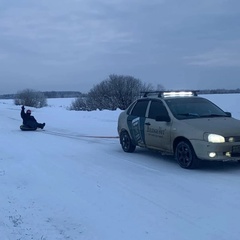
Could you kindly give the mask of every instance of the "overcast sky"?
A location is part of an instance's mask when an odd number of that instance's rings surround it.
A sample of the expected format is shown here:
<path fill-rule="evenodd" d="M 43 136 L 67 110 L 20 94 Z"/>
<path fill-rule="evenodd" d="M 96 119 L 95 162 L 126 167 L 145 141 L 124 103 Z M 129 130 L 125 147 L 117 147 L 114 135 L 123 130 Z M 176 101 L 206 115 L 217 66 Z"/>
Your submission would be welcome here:
<path fill-rule="evenodd" d="M 154 86 L 160 84 L 167 89 L 198 89 L 221 88 L 231 89 L 240 88 L 240 0 L 235 0 L 0 0 L 0 94 L 12 93 L 28 88 L 41 91 L 64 90 L 72 90 L 87 92 L 95 85 L 106 79 L 111 74 L 130 75 Z"/>

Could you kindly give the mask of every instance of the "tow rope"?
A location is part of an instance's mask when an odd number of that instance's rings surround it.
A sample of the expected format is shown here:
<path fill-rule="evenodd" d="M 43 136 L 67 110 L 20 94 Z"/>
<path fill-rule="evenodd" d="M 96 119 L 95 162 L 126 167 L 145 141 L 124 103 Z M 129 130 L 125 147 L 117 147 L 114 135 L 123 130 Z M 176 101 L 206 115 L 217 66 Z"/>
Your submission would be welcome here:
<path fill-rule="evenodd" d="M 93 135 L 82 135 L 67 133 L 54 132 L 54 131 L 45 130 L 42 132 L 50 135 L 60 136 L 62 137 L 77 138 L 94 138 L 109 139 L 117 139 L 120 137 L 118 136 L 103 136 L 95 135 L 97 136 Z"/>
<path fill-rule="evenodd" d="M 117 136 L 98 136 L 84 135 L 79 135 L 79 137 L 93 138 L 120 138 Z"/>

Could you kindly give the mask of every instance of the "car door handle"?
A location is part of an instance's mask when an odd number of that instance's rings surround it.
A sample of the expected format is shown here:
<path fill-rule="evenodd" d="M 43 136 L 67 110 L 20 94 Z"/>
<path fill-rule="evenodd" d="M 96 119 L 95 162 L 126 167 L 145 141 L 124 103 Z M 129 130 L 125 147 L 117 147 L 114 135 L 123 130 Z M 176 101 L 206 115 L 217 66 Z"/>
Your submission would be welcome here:
<path fill-rule="evenodd" d="M 144 124 L 148 126 L 150 125 L 152 125 L 148 122 Z"/>

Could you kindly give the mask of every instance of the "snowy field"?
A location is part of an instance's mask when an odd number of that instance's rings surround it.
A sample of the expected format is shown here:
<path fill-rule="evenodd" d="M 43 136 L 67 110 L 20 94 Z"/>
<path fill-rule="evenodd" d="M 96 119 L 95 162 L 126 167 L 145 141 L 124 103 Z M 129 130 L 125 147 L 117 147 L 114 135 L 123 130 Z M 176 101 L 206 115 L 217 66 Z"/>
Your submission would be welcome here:
<path fill-rule="evenodd" d="M 240 164 L 232 162 L 218 163 L 204 163 L 201 169 L 195 170 L 187 170 L 180 168 L 173 158 L 164 156 L 138 147 L 134 153 L 126 153 L 122 151 L 117 134 L 117 119 L 120 111 L 101 111 L 83 112 L 67 111 L 73 99 L 48 99 L 49 106 L 39 109 L 31 108 L 33 114 L 39 122 L 46 122 L 46 129 L 33 132 L 22 132 L 19 128 L 22 121 L 20 117 L 20 106 L 15 106 L 12 100 L 0 100 L 1 137 L 0 142 L 0 240 L 137 240 L 240 240 Z M 205 95 L 224 110 L 232 112 L 233 117 L 240 119 L 240 94 L 229 94 L 227 95 Z"/>

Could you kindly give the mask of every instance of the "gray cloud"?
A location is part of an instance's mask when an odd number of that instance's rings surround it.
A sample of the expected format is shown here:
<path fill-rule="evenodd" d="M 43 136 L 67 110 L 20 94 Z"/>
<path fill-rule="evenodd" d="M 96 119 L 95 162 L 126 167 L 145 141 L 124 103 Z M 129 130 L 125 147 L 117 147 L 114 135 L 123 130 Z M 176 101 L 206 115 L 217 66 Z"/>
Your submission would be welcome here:
<path fill-rule="evenodd" d="M 240 65 L 240 40 L 237 44 L 235 43 L 229 43 L 229 46 L 216 49 L 213 49 L 207 52 L 203 53 L 193 56 L 189 56 L 184 58 L 188 63 L 190 65 L 202 66 L 213 67 L 239 67 Z"/>
<path fill-rule="evenodd" d="M 141 0 L 51 0 L 38 1 L 27 0 L 23 1 L 2 1 L 0 12 L 0 75 L 3 86 L 1 92 L 11 92 L 29 86 L 43 90 L 79 89 L 81 91 L 88 91 L 93 85 L 98 83 L 112 73 L 121 74 L 129 74 L 155 85 L 160 83 L 167 88 L 199 88 L 213 88 L 216 84 L 226 86 L 225 81 L 232 87 L 240 87 L 237 81 L 239 77 L 240 25 L 240 2 L 233 0 L 204 0 L 200 1 L 184 0 L 153 0 L 149 1 Z M 202 79 L 208 79 L 205 84 L 201 83 Z M 224 80 L 227 75 L 228 79 Z"/>

